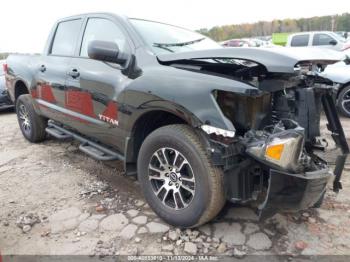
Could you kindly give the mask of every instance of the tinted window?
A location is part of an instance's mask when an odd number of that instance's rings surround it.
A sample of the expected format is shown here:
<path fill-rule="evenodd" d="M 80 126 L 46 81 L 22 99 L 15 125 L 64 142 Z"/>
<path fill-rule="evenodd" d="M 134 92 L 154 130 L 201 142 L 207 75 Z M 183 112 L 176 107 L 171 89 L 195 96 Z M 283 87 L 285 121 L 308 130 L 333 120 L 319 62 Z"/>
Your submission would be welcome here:
<path fill-rule="evenodd" d="M 58 27 L 55 34 L 53 45 L 52 44 L 51 54 L 58 55 L 70 56 L 74 55 L 74 52 L 78 38 L 80 30 L 81 24 L 81 18 L 76 20 L 67 21 L 59 23 Z"/>
<path fill-rule="evenodd" d="M 315 34 L 313 40 L 313 45 L 316 46 L 326 45 L 330 45 L 330 42 L 335 39 L 333 39 L 333 38 L 326 34 Z"/>
<path fill-rule="evenodd" d="M 85 31 L 80 54 L 81 56 L 88 57 L 88 46 L 91 41 L 96 40 L 106 41 L 113 42 L 117 44 L 119 48 L 119 50 L 125 52 L 127 47 L 126 39 L 121 30 L 111 21 L 106 19 L 98 18 L 89 18 Z"/>
<path fill-rule="evenodd" d="M 293 36 L 291 43 L 291 46 L 295 47 L 306 46 L 308 45 L 309 39 L 309 35 L 307 34 L 303 35 L 299 35 Z"/>

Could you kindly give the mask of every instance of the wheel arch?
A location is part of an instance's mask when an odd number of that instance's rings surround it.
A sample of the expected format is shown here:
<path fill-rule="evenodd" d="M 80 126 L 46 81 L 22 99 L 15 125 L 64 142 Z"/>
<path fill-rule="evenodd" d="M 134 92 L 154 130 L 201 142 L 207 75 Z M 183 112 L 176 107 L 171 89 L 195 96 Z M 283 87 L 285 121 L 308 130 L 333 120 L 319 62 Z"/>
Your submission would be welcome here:
<path fill-rule="evenodd" d="M 161 127 L 174 124 L 185 124 L 193 127 L 197 127 L 200 123 L 198 119 L 184 111 L 176 109 L 177 110 L 173 110 L 166 108 L 155 108 L 146 111 L 139 115 L 133 123 L 130 134 L 127 139 L 125 146 L 125 168 L 126 174 L 132 175 L 136 174 L 136 165 L 139 151 L 143 142 L 149 134 L 150 134 L 155 130 Z"/>
<path fill-rule="evenodd" d="M 336 99 L 338 99 L 341 92 L 344 88 L 350 87 L 350 81 L 344 84 L 342 84 L 342 85 L 338 90 L 337 94 Z"/>
<path fill-rule="evenodd" d="M 27 85 L 24 80 L 20 79 L 19 79 L 15 82 L 14 89 L 14 101 L 16 102 L 19 96 L 25 94 L 30 94 L 29 89 Z"/>

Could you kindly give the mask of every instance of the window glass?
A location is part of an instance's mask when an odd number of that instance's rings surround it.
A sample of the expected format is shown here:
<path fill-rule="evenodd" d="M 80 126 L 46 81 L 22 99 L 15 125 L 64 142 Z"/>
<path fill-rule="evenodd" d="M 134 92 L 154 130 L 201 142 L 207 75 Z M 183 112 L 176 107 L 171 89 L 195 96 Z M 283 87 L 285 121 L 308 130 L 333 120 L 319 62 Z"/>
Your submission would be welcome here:
<path fill-rule="evenodd" d="M 326 45 L 330 45 L 330 42 L 335 39 L 332 38 L 332 37 L 326 34 L 315 34 L 313 40 L 313 45 L 316 46 Z"/>
<path fill-rule="evenodd" d="M 147 44 L 151 47 L 153 52 L 158 55 L 164 53 L 176 53 L 195 50 L 201 50 L 223 48 L 222 46 L 210 39 L 198 33 L 185 29 L 179 27 L 156 22 L 144 20 L 134 19 L 129 19 L 129 20 Z"/>
<path fill-rule="evenodd" d="M 81 19 L 67 21 L 59 23 L 58 27 L 55 34 L 54 40 L 51 51 L 51 54 L 55 55 L 72 56 L 74 55 L 74 51 L 77 43 L 81 25 Z"/>
<path fill-rule="evenodd" d="M 85 31 L 81 48 L 80 56 L 88 57 L 88 46 L 91 41 L 96 40 L 113 42 L 118 45 L 120 51 L 126 52 L 127 46 L 126 39 L 121 30 L 111 21 L 107 19 L 99 18 L 89 18 Z"/>
<path fill-rule="evenodd" d="M 307 34 L 303 35 L 299 35 L 293 36 L 291 43 L 291 46 L 295 47 L 308 46 L 309 39 L 309 35 Z"/>

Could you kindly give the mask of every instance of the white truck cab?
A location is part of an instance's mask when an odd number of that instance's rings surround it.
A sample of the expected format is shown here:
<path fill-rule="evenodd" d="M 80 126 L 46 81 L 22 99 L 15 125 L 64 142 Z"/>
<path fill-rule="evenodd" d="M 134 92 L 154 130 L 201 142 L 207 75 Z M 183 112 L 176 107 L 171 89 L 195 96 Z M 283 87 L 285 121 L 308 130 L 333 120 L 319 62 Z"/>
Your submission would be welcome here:
<path fill-rule="evenodd" d="M 342 37 L 333 32 L 327 31 L 318 31 L 314 32 L 305 32 L 297 33 L 289 35 L 286 46 L 289 47 L 310 47 L 327 48 L 335 50 L 340 51 L 346 48 L 350 43 L 348 42 Z"/>

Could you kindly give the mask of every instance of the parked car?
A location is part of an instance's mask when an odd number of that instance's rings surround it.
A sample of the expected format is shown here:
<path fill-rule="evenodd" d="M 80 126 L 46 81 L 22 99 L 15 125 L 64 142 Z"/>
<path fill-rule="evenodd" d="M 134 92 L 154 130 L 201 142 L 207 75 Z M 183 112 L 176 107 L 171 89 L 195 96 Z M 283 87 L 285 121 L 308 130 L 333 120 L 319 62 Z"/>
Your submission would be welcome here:
<path fill-rule="evenodd" d="M 214 218 L 227 200 L 237 203 L 250 203 L 257 208 L 261 216 L 271 215 L 279 210 L 299 210 L 314 206 L 319 206 L 323 199 L 328 179 L 334 174 L 326 162 L 313 153 L 320 148 L 316 138 L 320 136 L 320 113 L 319 107 L 323 104 L 335 142 L 343 151 L 338 157 L 333 182 L 335 192 L 341 188 L 340 178 L 349 149 L 331 96 L 332 87 L 309 85 L 306 79 L 316 77 L 314 71 L 340 59 L 334 51 L 311 50 L 283 48 L 224 48 L 202 35 L 179 27 L 151 21 L 128 18 L 111 14 L 95 13 L 64 18 L 55 24 L 42 55 L 10 55 L 7 61 L 7 82 L 11 97 L 16 104 L 19 126 L 25 138 L 35 144 L 46 139 L 48 134 L 59 139 L 76 139 L 81 142 L 79 149 L 98 160 L 123 160 L 126 175 L 137 175 L 143 193 L 151 208 L 163 219 L 170 224 L 182 227 L 192 227 L 200 225 Z"/>
<path fill-rule="evenodd" d="M 5 60 L 0 60 L 0 110 L 8 109 L 13 107 L 13 104 L 10 98 L 7 90 L 5 84 L 5 68 L 2 70 L 5 63 Z"/>
<path fill-rule="evenodd" d="M 255 43 L 252 42 L 245 39 L 230 39 L 232 40 L 228 40 L 223 43 L 222 46 L 227 47 L 256 47 Z"/>
<path fill-rule="evenodd" d="M 289 35 L 286 46 L 289 47 L 311 47 L 326 48 L 335 50 L 340 51 L 350 46 L 350 43 L 345 40 L 346 39 L 333 32 L 327 31 L 319 31 L 315 32 L 304 32 L 292 34 Z"/>

